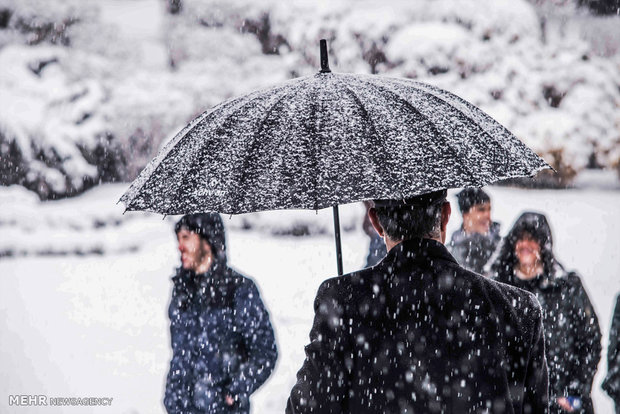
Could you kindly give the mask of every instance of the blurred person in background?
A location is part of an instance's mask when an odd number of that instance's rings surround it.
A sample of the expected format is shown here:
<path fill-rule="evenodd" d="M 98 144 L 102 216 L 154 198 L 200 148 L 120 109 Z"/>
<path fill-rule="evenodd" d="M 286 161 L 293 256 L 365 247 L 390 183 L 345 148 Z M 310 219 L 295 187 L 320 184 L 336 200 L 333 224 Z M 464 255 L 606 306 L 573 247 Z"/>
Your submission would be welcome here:
<path fill-rule="evenodd" d="M 181 256 L 181 264 L 172 280 L 174 285 L 169 310 L 172 354 L 165 392 L 164 403 L 168 413 L 196 414 L 201 413 L 250 413 L 249 396 L 267 380 L 276 365 L 277 353 L 275 339 L 269 316 L 254 282 L 228 267 L 227 262 L 224 226 L 218 213 L 199 213 L 186 215 L 176 224 L 175 231 Z"/>
<path fill-rule="evenodd" d="M 601 354 L 601 334 L 597 317 L 585 289 L 577 273 L 566 271 L 554 256 L 551 229 L 544 215 L 527 211 L 519 217 L 510 231 L 503 240 L 490 266 L 490 274 L 495 280 L 515 286 L 535 294 L 543 308 L 545 335 L 545 344 L 549 375 L 550 404 L 552 413 L 593 413 L 591 394 L 592 383 Z"/>
<path fill-rule="evenodd" d="M 463 220 L 461 228 L 453 233 L 448 248 L 451 253 L 461 265 L 467 269 L 478 273 L 482 273 L 484 266 L 492 255 L 501 239 L 499 223 L 491 221 L 491 200 L 487 193 L 477 188 L 466 188 L 456 195 Z"/>
<path fill-rule="evenodd" d="M 607 354 L 607 360 L 608 366 L 607 375 L 602 385 L 602 387 L 614 401 L 615 405 L 616 414 L 620 414 L 620 343 L 619 339 L 620 335 L 620 293 L 616 298 L 616 304 L 614 309 L 609 337 L 609 342 Z"/>

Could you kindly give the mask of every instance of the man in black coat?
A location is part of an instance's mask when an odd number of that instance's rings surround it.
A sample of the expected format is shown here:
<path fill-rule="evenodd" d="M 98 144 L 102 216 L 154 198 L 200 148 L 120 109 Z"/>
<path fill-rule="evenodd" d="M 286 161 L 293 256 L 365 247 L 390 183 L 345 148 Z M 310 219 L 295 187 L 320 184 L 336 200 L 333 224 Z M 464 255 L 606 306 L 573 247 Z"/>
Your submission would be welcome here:
<path fill-rule="evenodd" d="M 453 233 L 448 248 L 459 264 L 467 269 L 478 273 L 482 273 L 485 265 L 494 252 L 501 238 L 500 233 L 500 224 L 491 220 L 491 200 L 487 193 L 478 188 L 466 188 L 456 195 L 463 220 L 461 227 Z"/>
<path fill-rule="evenodd" d="M 546 413 L 548 409 L 548 380 L 545 356 L 541 309 L 534 296 L 521 290 L 489 280 L 460 266 L 443 245 L 451 209 L 443 190 L 401 201 L 377 200 L 369 213 L 373 225 L 385 241 L 389 254 L 376 266 L 326 281 L 320 286 L 315 303 L 315 318 L 305 359 L 287 404 L 286 413 Z"/>
<path fill-rule="evenodd" d="M 181 258 L 181 266 L 172 280 L 174 284 L 169 310 L 172 352 L 172 358 L 167 379 L 164 404 L 169 414 L 230 413 L 242 414 L 250 411 L 249 396 L 267 380 L 274 368 L 277 357 L 276 344 L 268 313 L 252 280 L 243 276 L 227 266 L 225 236 L 223 224 L 218 213 L 199 213 L 184 216 L 175 227 Z"/>

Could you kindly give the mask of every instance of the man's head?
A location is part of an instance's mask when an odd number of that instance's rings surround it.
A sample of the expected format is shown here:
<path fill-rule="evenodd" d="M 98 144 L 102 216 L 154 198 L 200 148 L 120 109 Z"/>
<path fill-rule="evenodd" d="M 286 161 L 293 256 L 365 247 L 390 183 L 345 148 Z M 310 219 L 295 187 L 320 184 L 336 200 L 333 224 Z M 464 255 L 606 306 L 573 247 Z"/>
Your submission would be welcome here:
<path fill-rule="evenodd" d="M 456 195 L 461 213 L 463 217 L 463 230 L 467 233 L 473 233 L 488 234 L 491 223 L 491 200 L 487 193 L 478 188 L 466 188 Z"/>
<path fill-rule="evenodd" d="M 224 226 L 218 213 L 196 213 L 183 216 L 175 226 L 175 231 L 177 238 L 179 250 L 181 254 L 181 263 L 183 268 L 187 270 L 191 270 L 197 273 L 203 273 L 207 271 L 215 260 L 222 261 L 226 261 Z"/>
<path fill-rule="evenodd" d="M 447 190 L 441 190 L 402 200 L 374 200 L 374 207 L 369 210 L 369 217 L 373 226 L 380 236 L 384 237 L 388 250 L 395 245 L 404 240 L 415 238 L 430 238 L 445 243 L 446 228 L 451 212 L 450 203 L 446 201 Z"/>

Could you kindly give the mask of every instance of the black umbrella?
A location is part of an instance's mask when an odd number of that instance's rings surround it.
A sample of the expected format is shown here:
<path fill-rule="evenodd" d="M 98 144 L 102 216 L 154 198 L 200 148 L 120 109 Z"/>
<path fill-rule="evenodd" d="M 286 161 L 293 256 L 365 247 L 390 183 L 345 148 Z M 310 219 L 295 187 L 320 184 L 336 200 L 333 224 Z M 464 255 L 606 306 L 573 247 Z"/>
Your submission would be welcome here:
<path fill-rule="evenodd" d="M 129 210 L 142 210 L 168 214 L 214 211 L 229 214 L 281 209 L 311 209 L 334 208 L 339 269 L 342 274 L 337 205 L 371 199 L 400 199 L 444 188 L 479 187 L 503 179 L 533 175 L 549 165 L 506 129 L 478 108 L 453 94 L 433 86 L 411 80 L 378 76 L 332 73 L 328 67 L 326 42 L 321 40 L 321 71 L 315 75 L 294 79 L 278 86 L 228 100 L 197 117 L 171 140 L 141 173 L 121 199 Z"/>

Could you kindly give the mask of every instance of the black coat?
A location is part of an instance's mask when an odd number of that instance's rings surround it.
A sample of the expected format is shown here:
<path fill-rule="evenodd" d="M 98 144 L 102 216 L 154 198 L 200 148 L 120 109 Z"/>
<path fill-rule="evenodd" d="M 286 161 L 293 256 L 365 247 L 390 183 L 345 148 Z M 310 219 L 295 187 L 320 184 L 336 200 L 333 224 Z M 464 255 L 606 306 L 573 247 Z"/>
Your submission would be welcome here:
<path fill-rule="evenodd" d="M 555 259 L 552 248 L 553 243 L 549 226 L 543 215 L 536 213 L 524 213 L 517 221 L 503 241 L 492 266 L 492 277 L 496 280 L 534 293 L 542 306 L 544 318 L 546 357 L 548 362 L 550 399 L 551 412 L 558 413 L 564 412 L 556 403 L 557 397 L 579 397 L 582 401 L 582 408 L 573 413 L 592 413 L 593 409 L 590 395 L 593 380 L 601 355 L 601 335 L 598 319 L 579 276 L 573 272 L 566 272 L 560 263 Z M 515 276 L 514 268 L 517 262 L 515 254 L 515 244 L 524 232 L 531 234 L 540 242 L 544 273 L 531 280 L 522 280 Z"/>
<path fill-rule="evenodd" d="M 169 311 L 172 349 L 173 353 L 167 380 L 164 404 L 169 414 L 226 413 L 249 413 L 249 396 L 266 381 L 275 366 L 277 352 L 274 335 L 267 310 L 261 300 L 259 292 L 253 281 L 239 274 L 217 260 L 206 274 L 197 274 L 180 268 L 173 279 L 174 285 Z M 225 394 L 236 397 L 235 405 L 231 407 L 224 404 Z"/>
<path fill-rule="evenodd" d="M 591 391 L 592 383 L 600 359 L 601 349 L 601 336 L 598 320 L 579 277 L 572 272 L 561 277 L 557 276 L 552 280 L 543 275 L 528 281 L 516 279 L 510 282 L 515 286 L 533 293 L 537 296 L 543 310 L 544 319 L 546 356 L 548 362 L 551 403 L 552 412 L 562 412 L 555 409 L 555 399 L 564 395 L 582 398 L 582 410 L 577 412 L 592 413 Z M 500 276 L 500 280 L 505 280 Z"/>
<path fill-rule="evenodd" d="M 450 252 L 461 266 L 467 269 L 478 273 L 482 273 L 485 265 L 491 257 L 495 250 L 501 240 L 499 223 L 493 222 L 490 227 L 488 234 L 484 234 L 474 233 L 468 234 L 461 228 L 453 233 L 450 242 L 447 246 Z"/>
<path fill-rule="evenodd" d="M 396 245 L 377 266 L 325 281 L 319 289 L 315 303 L 315 318 L 304 362 L 287 404 L 287 413 L 478 413 L 546 413 L 548 386 L 540 305 L 532 294 L 492 281 L 460 267 L 442 244 L 428 239 L 412 239 Z"/>
<path fill-rule="evenodd" d="M 616 406 L 616 413 L 620 412 L 620 295 L 618 295 L 616 299 L 616 304 L 614 310 L 609 338 L 609 342 L 607 356 L 608 370 L 607 375 L 602 385 L 602 387 L 614 401 Z"/>

